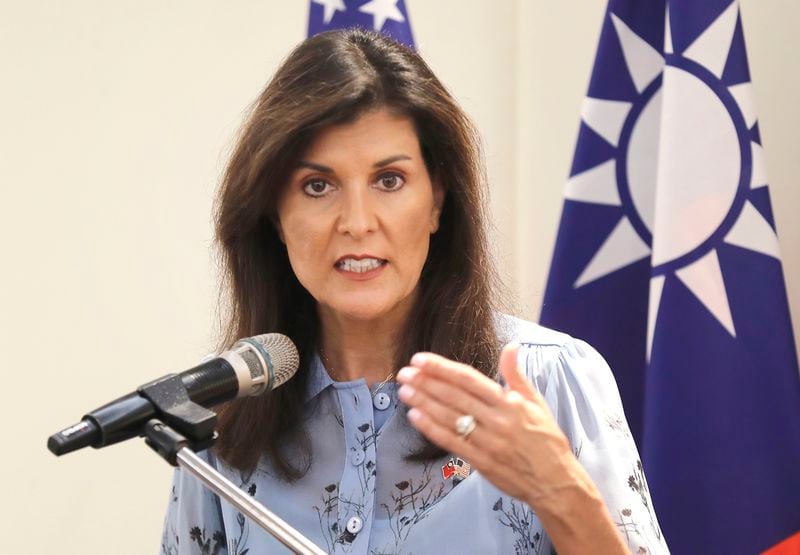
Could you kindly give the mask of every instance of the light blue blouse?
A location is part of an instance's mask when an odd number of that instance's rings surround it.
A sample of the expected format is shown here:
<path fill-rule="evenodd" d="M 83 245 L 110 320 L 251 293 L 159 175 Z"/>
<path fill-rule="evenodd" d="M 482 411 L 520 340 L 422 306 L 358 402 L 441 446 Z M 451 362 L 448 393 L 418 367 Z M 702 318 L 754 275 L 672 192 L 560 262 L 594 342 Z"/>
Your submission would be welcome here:
<path fill-rule="evenodd" d="M 419 437 L 398 407 L 395 382 L 386 383 L 374 397 L 364 380 L 333 382 L 318 357 L 312 363 L 304 417 L 314 454 L 308 474 L 290 485 L 277 478 L 265 459 L 249 477 L 228 466 L 208 452 L 202 454 L 218 470 L 327 552 L 339 554 L 514 553 L 551 554 L 552 543 L 530 506 L 501 492 L 464 461 L 449 455 L 429 463 L 408 462 L 403 457 L 419 445 Z M 633 553 L 669 553 L 654 512 L 638 453 L 628 428 L 613 375 L 602 357 L 586 343 L 522 320 L 501 315 L 498 319 L 499 338 L 520 343 L 519 363 L 546 400 L 577 457 L 600 489 L 612 518 Z M 193 476 L 176 469 L 160 546 L 162 554 L 239 554 L 290 553 L 284 546 L 201 485 Z"/>

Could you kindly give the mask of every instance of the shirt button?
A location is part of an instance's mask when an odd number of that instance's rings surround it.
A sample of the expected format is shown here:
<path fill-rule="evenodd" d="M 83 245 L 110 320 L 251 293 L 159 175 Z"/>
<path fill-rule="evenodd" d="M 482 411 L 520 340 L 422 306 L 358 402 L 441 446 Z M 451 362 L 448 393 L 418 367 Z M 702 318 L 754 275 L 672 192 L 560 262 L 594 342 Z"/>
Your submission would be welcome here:
<path fill-rule="evenodd" d="M 379 392 L 373 399 L 373 403 L 375 408 L 379 410 L 386 410 L 389 406 L 391 402 L 391 398 L 388 394 L 384 392 Z"/>
<path fill-rule="evenodd" d="M 352 451 L 351 458 L 351 463 L 356 466 L 360 465 L 364 462 L 365 456 L 364 452 L 362 450 Z"/>
<path fill-rule="evenodd" d="M 355 517 L 350 518 L 347 523 L 346 528 L 349 532 L 353 534 L 357 534 L 361 530 L 363 526 L 363 522 L 359 517 L 353 516 Z"/>

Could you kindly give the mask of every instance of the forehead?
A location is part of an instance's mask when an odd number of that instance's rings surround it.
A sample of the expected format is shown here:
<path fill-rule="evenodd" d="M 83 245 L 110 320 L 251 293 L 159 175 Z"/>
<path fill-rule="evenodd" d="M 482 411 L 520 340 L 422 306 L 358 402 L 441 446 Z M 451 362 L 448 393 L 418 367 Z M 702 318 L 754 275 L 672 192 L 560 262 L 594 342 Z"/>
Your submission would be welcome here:
<path fill-rule="evenodd" d="M 366 112 L 353 121 L 326 128 L 318 132 L 312 139 L 302 157 L 303 160 L 323 163 L 325 159 L 347 156 L 381 157 L 386 155 L 403 154 L 417 158 L 420 154 L 419 141 L 412 119 L 384 109 Z"/>

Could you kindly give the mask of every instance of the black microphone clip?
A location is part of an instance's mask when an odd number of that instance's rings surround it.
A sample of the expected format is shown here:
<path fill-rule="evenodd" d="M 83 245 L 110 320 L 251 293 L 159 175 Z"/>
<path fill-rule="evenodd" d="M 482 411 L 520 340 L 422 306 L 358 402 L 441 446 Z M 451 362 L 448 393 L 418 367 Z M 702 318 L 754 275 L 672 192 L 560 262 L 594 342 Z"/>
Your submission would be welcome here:
<path fill-rule="evenodd" d="M 142 386 L 137 390 L 141 395 L 150 401 L 155 408 L 157 417 L 180 433 L 184 435 L 191 441 L 202 441 L 212 436 L 217 422 L 217 415 L 212 411 L 192 401 L 181 377 L 176 374 L 170 374 Z"/>
<path fill-rule="evenodd" d="M 217 414 L 191 400 L 182 378 L 176 374 L 171 374 L 139 387 L 138 392 L 152 403 L 159 418 L 148 421 L 144 428 L 145 443 L 172 465 L 177 466 L 177 453 L 185 446 L 196 452 L 210 448 L 218 437 L 216 430 Z"/>

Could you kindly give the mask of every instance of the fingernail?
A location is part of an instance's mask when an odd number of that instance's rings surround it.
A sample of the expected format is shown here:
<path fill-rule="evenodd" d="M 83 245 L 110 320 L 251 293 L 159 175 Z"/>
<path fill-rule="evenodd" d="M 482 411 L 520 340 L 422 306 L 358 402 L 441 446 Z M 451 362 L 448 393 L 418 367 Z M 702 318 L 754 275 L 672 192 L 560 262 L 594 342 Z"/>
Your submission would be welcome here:
<path fill-rule="evenodd" d="M 428 356 L 423 353 L 416 353 L 411 359 L 411 364 L 415 366 L 421 367 L 425 365 L 428 360 Z"/>
<path fill-rule="evenodd" d="M 407 382 L 413 379 L 413 378 L 419 371 L 418 369 L 410 367 L 403 367 L 398 373 L 396 379 L 400 382 Z"/>
<path fill-rule="evenodd" d="M 413 422 L 417 422 L 422 418 L 422 414 L 419 410 L 415 408 L 411 408 L 407 413 L 408 419 L 412 421 Z"/>
<path fill-rule="evenodd" d="M 415 391 L 413 387 L 409 385 L 402 385 L 398 390 L 398 396 L 402 401 L 407 402 L 412 398 L 415 393 Z"/>

